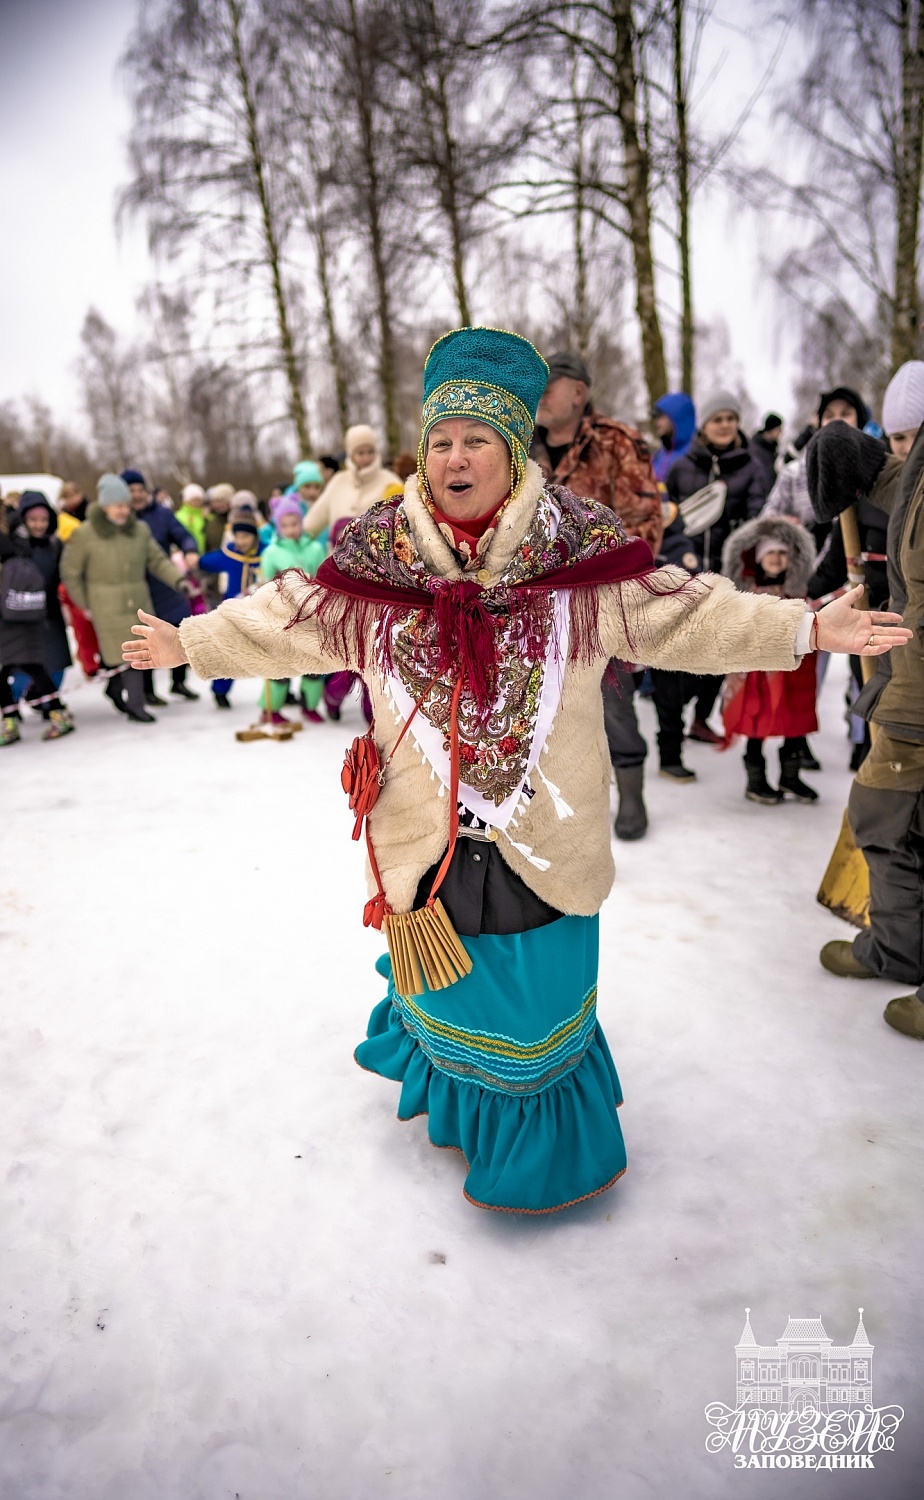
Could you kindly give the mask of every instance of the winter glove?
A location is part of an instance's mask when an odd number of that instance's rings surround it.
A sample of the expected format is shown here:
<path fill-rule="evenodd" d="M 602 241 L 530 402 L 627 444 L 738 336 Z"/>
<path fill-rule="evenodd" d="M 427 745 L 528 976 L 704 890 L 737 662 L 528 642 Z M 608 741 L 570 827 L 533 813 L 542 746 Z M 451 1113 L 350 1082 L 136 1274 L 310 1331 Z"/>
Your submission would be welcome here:
<path fill-rule="evenodd" d="M 883 442 L 862 432 L 843 421 L 835 421 L 822 428 L 811 441 L 807 450 L 806 473 L 809 490 L 816 519 L 821 522 L 831 521 L 850 505 L 869 495 L 886 461 L 889 451 Z"/>

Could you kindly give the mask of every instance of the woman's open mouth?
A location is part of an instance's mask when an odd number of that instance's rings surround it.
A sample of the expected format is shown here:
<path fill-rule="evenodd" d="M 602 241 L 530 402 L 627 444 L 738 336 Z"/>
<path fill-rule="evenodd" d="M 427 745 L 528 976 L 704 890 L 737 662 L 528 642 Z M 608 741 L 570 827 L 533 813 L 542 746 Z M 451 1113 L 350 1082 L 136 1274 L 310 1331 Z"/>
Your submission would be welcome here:
<path fill-rule="evenodd" d="M 473 486 L 472 482 L 460 480 L 451 482 L 447 486 L 448 490 L 455 495 L 463 495 L 468 493 L 472 490 Z"/>

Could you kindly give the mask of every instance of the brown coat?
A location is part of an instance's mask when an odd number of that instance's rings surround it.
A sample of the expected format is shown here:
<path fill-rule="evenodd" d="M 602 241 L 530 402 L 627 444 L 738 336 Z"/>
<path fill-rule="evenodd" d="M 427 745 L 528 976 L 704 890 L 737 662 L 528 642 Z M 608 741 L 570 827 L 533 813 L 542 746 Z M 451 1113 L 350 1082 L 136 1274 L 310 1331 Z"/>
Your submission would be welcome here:
<path fill-rule="evenodd" d="M 545 430 L 537 427 L 529 454 L 539 465 L 547 479 L 563 485 L 579 496 L 592 499 L 614 511 L 620 517 L 629 535 L 645 538 L 656 557 L 660 549 L 664 526 L 660 494 L 652 468 L 649 448 L 640 433 L 631 427 L 597 413 L 588 405 L 571 446 L 553 473 L 546 445 Z"/>
<path fill-rule="evenodd" d="M 693 581 L 686 595 L 651 592 L 636 581 L 599 589 L 600 658 L 590 663 L 567 663 L 559 708 L 541 756 L 542 773 L 516 827 L 517 849 L 503 833 L 497 846 L 505 861 L 540 897 L 564 913 L 590 915 L 599 910 L 614 879 L 609 813 L 610 764 L 603 724 L 601 682 L 609 657 L 638 659 L 654 666 L 705 673 L 755 669 L 792 670 L 797 664 L 793 650 L 804 604 L 738 593 L 729 580 L 709 576 Z M 296 611 L 301 585 L 287 581 L 281 590 L 269 583 L 251 597 L 226 601 L 215 613 L 186 619 L 180 628 L 181 640 L 195 671 L 203 678 L 230 677 L 282 678 L 358 667 L 356 662 L 328 657 L 320 652 L 316 623 L 310 620 L 286 629 Z M 448 798 L 437 796 L 437 784 L 407 735 L 398 747 L 369 824 L 388 900 L 397 912 L 411 909 L 421 876 L 444 853 L 448 836 Z M 543 482 L 537 466 L 530 462 L 521 492 L 505 511 L 482 561 L 485 591 L 500 583 L 534 517 Z M 431 570 L 452 581 L 462 577 L 457 558 L 418 495 L 416 475 L 405 486 L 404 508 L 417 551 Z M 394 750 L 400 726 L 379 673 L 367 669 L 378 746 L 383 760 Z M 650 575 L 649 586 L 675 587 L 687 578 L 683 570 L 668 567 Z M 539 870 L 521 851 L 526 846 L 550 864 Z M 344 838 L 350 824 L 344 803 Z"/>

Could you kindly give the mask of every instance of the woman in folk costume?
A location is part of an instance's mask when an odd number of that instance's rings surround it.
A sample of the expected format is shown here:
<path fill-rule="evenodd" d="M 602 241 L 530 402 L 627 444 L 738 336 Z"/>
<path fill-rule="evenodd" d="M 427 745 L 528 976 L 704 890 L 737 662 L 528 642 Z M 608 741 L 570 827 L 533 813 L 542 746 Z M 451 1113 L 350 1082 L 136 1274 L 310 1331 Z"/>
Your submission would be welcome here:
<path fill-rule="evenodd" d="M 624 1172 L 626 1159 L 618 1118 L 620 1083 L 596 1015 L 598 914 L 613 879 L 608 812 L 610 769 L 602 719 L 601 678 L 611 657 L 688 671 L 791 670 L 811 647 L 879 653 L 906 636 L 887 615 L 859 614 L 841 599 L 812 617 L 799 602 L 739 594 L 727 579 L 692 579 L 679 567 L 656 570 L 646 542 L 627 538 L 614 513 L 545 481 L 526 454 L 548 367 L 527 340 L 498 330 L 465 328 L 438 340 L 426 361 L 419 467 L 404 489 L 355 521 L 313 583 L 290 574 L 175 631 L 145 614 L 124 654 L 136 667 L 189 659 L 199 674 L 273 678 L 349 668 L 362 674 L 372 696 L 375 730 L 354 744 L 343 773 L 359 833 L 365 813 L 372 892 L 364 919 L 386 930 L 390 954 L 378 963 L 388 988 L 355 1055 L 361 1066 L 402 1083 L 399 1117 L 427 1113 L 433 1143 L 460 1148 L 468 1162 L 465 1194 L 480 1207 L 547 1213 L 603 1191 Z"/>

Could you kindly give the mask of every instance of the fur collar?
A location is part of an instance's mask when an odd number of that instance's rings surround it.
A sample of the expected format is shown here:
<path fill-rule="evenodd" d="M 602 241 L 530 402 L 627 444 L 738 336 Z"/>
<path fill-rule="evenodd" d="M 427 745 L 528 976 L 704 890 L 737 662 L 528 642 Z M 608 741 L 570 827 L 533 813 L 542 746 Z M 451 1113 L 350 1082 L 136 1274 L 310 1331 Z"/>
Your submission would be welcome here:
<path fill-rule="evenodd" d="M 118 526 L 109 520 L 103 508 L 97 501 L 90 506 L 88 513 L 88 519 L 97 533 L 102 537 L 109 538 L 119 535 L 132 535 L 139 524 L 136 514 L 133 509 L 129 511 L 129 515 L 124 525 Z"/>
<path fill-rule="evenodd" d="M 519 493 L 501 512 L 484 558 L 479 581 L 489 585 L 497 581 L 508 567 L 533 520 L 544 483 L 542 472 L 534 460 L 528 460 L 523 484 Z M 428 508 L 420 496 L 417 476 L 413 473 L 405 484 L 404 508 L 420 556 L 431 571 L 450 580 L 459 580 L 464 576 L 455 554 L 434 520 Z"/>
<path fill-rule="evenodd" d="M 735 529 L 725 542 L 722 558 L 722 573 L 733 581 L 736 587 L 745 591 L 755 591 L 756 585 L 753 570 L 753 558 L 746 560 L 746 554 L 753 551 L 759 541 L 766 537 L 780 542 L 788 548 L 790 559 L 782 589 L 783 596 L 789 598 L 803 598 L 816 561 L 816 550 L 812 537 L 805 527 L 779 516 L 767 515 L 748 522 Z"/>

